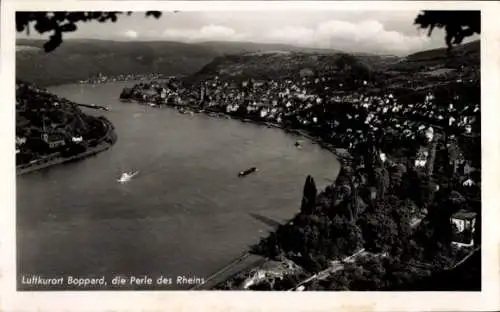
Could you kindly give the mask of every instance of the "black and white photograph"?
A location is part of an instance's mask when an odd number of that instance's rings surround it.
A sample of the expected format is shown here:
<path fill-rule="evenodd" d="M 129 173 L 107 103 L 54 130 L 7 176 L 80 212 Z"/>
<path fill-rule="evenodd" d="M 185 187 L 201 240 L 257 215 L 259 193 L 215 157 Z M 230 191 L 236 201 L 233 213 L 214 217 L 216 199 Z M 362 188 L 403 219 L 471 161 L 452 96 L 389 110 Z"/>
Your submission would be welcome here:
<path fill-rule="evenodd" d="M 482 291 L 482 227 L 483 221 L 481 119 L 482 10 L 478 9 L 393 9 L 372 5 L 360 10 L 339 9 L 341 2 L 334 11 L 316 7 L 306 10 L 253 8 L 167 10 L 145 7 L 140 10 L 63 10 L 15 10 L 15 84 L 15 188 L 15 288 L 17 292 L 45 291 L 180 291 L 377 292 Z"/>

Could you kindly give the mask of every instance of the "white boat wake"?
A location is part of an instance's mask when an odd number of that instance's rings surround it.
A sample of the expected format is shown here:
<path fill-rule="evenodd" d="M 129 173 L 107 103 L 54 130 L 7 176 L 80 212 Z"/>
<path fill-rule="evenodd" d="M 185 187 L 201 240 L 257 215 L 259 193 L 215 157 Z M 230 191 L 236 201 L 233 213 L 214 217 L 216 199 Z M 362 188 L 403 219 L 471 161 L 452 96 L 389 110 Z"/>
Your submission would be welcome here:
<path fill-rule="evenodd" d="M 121 175 L 120 179 L 117 179 L 117 182 L 122 183 L 126 183 L 128 182 L 135 176 L 140 172 L 138 171 L 134 171 L 136 172 L 126 173 L 128 172 L 122 173 L 122 177 Z"/>

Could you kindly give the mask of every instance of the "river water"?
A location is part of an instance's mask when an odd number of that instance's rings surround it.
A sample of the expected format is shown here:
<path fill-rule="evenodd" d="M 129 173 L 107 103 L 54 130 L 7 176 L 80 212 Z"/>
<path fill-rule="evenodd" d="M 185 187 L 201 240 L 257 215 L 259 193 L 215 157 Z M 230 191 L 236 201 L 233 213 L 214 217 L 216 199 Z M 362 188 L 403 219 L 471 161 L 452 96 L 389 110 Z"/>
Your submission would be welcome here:
<path fill-rule="evenodd" d="M 49 91 L 80 103 L 110 106 L 113 111 L 103 112 L 84 109 L 88 113 L 105 115 L 116 127 L 118 141 L 111 149 L 95 156 L 78 162 L 57 166 L 17 178 L 17 240 L 19 276 L 33 274 L 43 276 L 105 276 L 109 279 L 118 274 L 125 276 L 147 274 L 150 278 L 183 276 L 205 278 L 237 256 L 271 230 L 274 222 L 282 222 L 293 217 L 299 210 L 303 185 L 308 174 L 312 174 L 319 186 L 325 185 L 338 174 L 339 164 L 334 155 L 307 140 L 301 150 L 293 146 L 297 137 L 276 129 L 203 115 L 183 115 L 168 107 L 157 108 L 131 103 L 121 103 L 117 98 L 123 88 L 132 82 L 97 85 L 68 85 L 53 87 Z M 139 170 L 139 174 L 127 184 L 121 184 L 116 181 L 123 171 Z M 259 172 L 239 179 L 236 173 L 252 166 L 259 167 Z M 184 288 L 175 284 L 169 287 Z M 22 289 L 28 286 L 18 285 Z"/>

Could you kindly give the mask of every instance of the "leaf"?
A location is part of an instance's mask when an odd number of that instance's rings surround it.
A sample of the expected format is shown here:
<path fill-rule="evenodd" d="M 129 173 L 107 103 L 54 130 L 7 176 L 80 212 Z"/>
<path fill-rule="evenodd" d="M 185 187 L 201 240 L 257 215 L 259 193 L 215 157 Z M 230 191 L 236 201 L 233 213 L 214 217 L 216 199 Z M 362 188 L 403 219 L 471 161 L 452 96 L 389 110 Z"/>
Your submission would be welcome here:
<path fill-rule="evenodd" d="M 43 47 L 44 47 L 44 51 L 48 53 L 49 52 L 51 52 L 56 49 L 59 45 L 54 40 L 50 39 L 49 41 L 45 43 Z"/>
<path fill-rule="evenodd" d="M 51 26 L 47 18 L 43 19 L 38 19 L 34 27 L 36 31 L 42 34 L 48 31 L 53 30 L 53 28 L 51 28 Z"/>
<path fill-rule="evenodd" d="M 157 19 L 161 17 L 162 13 L 159 11 L 148 11 L 147 13 L 146 11 L 146 16 L 152 16 Z"/>
<path fill-rule="evenodd" d="M 60 31 L 56 31 L 56 32 L 54 35 L 50 36 L 50 38 L 48 42 L 44 44 L 44 48 L 45 52 L 50 52 L 54 50 L 58 47 L 59 47 L 62 42 L 62 35 Z"/>
<path fill-rule="evenodd" d="M 435 27 L 435 25 L 431 25 L 429 28 L 428 34 L 429 38 L 431 36 L 433 31 Z"/>
<path fill-rule="evenodd" d="M 17 32 L 23 32 L 25 28 L 26 26 L 28 26 L 23 23 L 21 23 L 16 20 L 16 28 Z"/>
<path fill-rule="evenodd" d="M 66 19 L 70 22 L 74 22 L 72 23 L 79 21 L 86 21 L 86 17 L 84 13 L 82 12 L 72 12 L 67 14 Z"/>

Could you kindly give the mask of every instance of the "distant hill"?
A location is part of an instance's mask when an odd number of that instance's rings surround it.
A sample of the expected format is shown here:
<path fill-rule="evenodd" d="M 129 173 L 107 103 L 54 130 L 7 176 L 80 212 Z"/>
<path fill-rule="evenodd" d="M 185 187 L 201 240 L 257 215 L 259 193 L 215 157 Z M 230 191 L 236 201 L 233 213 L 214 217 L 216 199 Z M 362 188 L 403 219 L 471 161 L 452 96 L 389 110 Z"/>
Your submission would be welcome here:
<path fill-rule="evenodd" d="M 221 79 L 246 79 L 250 78 L 259 79 L 276 79 L 289 77 L 293 78 L 310 75 L 320 75 L 336 73 L 342 73 L 343 75 L 354 74 L 361 79 L 368 79 L 378 65 L 379 60 L 372 57 L 359 57 L 343 53 L 310 53 L 279 50 L 274 50 L 267 52 L 257 52 L 217 57 L 198 72 L 186 79 L 189 82 L 194 83 L 210 77 L 217 76 Z"/>
<path fill-rule="evenodd" d="M 156 72 L 168 75 L 188 75 L 196 72 L 217 57 L 225 55 L 278 50 L 302 52 L 321 52 L 336 53 L 332 50 L 302 48 L 289 45 L 256 43 L 248 42 L 205 42 L 193 44 L 163 41 L 139 42 L 126 42 L 102 40 L 72 39 L 67 40 L 57 49 L 50 53 L 45 53 L 42 49 L 45 40 L 18 39 L 16 43 L 17 47 L 16 61 L 17 78 L 44 86 L 73 82 L 96 76 L 100 73 L 110 76 L 122 74 L 140 74 Z"/>
<path fill-rule="evenodd" d="M 414 61 L 412 62 L 421 61 L 426 61 L 438 59 L 443 59 L 448 57 L 447 48 L 440 48 L 438 49 L 427 50 L 411 54 L 406 57 L 407 61 Z M 476 40 L 471 42 L 460 45 L 453 48 L 451 54 L 457 56 L 475 56 L 480 54 L 480 40 Z"/>
<path fill-rule="evenodd" d="M 278 45 L 274 46 L 275 50 L 257 53 L 248 53 L 218 57 L 197 72 L 186 79 L 190 82 L 197 82 L 213 76 L 218 76 L 222 79 L 229 78 L 233 79 L 262 78 L 279 78 L 300 76 L 306 73 L 325 75 L 340 75 L 346 78 L 350 75 L 354 78 L 376 80 L 393 89 L 406 88 L 413 88 L 417 86 L 424 90 L 428 84 L 434 84 L 438 81 L 444 79 L 452 80 L 456 77 L 477 77 L 479 73 L 480 56 L 479 41 L 474 41 L 454 48 L 451 54 L 448 54 L 445 48 L 422 51 L 403 57 L 399 57 L 388 55 L 377 55 L 356 53 L 350 54 L 332 50 L 325 51 L 318 49 L 303 50 L 285 49 Z M 419 82 L 412 84 L 408 81 Z"/>
<path fill-rule="evenodd" d="M 212 49 L 221 55 L 230 55 L 246 53 L 257 52 L 262 52 L 283 51 L 303 53 L 335 54 L 343 51 L 332 49 L 317 48 L 301 47 L 287 44 L 267 43 L 245 42 L 212 41 L 207 41 L 196 44 L 198 45 L 210 48 Z"/>
<path fill-rule="evenodd" d="M 464 64 L 479 68 L 479 41 L 471 42 L 455 48 L 453 57 L 448 57 L 445 49 L 428 50 L 412 54 L 404 58 L 389 55 L 347 54 L 334 50 L 299 47 L 285 44 L 270 44 L 246 42 L 224 42 L 212 41 L 193 44 L 163 41 L 142 42 L 129 42 L 77 39 L 67 40 L 57 49 L 51 53 L 44 53 L 42 49 L 44 40 L 17 39 L 16 64 L 17 78 L 44 86 L 75 82 L 97 76 L 100 72 L 105 75 L 160 73 L 165 75 L 190 76 L 190 80 L 195 81 L 214 74 L 231 77 L 271 77 L 297 75 L 309 72 L 316 73 L 334 73 L 360 75 L 361 78 L 381 73 L 396 76 L 403 72 L 433 71 L 434 75 L 449 72 L 442 67 L 455 69 Z"/>
<path fill-rule="evenodd" d="M 195 72 L 220 54 L 210 48 L 175 42 L 126 42 L 91 40 L 66 40 L 59 48 L 49 54 L 40 49 L 28 49 L 18 50 L 16 54 L 16 64 L 17 78 L 44 86 L 74 82 L 96 76 L 100 73 L 110 76 L 122 74 L 140 74 L 158 72 L 170 75 L 183 75 Z M 42 48 L 44 41 L 39 40 L 18 40 L 17 45 Z"/>
<path fill-rule="evenodd" d="M 451 53 L 448 53 L 446 48 L 435 49 L 423 51 L 411 54 L 402 59 L 402 60 L 391 67 L 392 70 L 410 71 L 429 69 L 429 67 L 451 68 L 456 69 L 463 65 L 465 66 L 479 68 L 480 66 L 480 40 L 474 41 L 457 46 L 452 49 Z"/>

